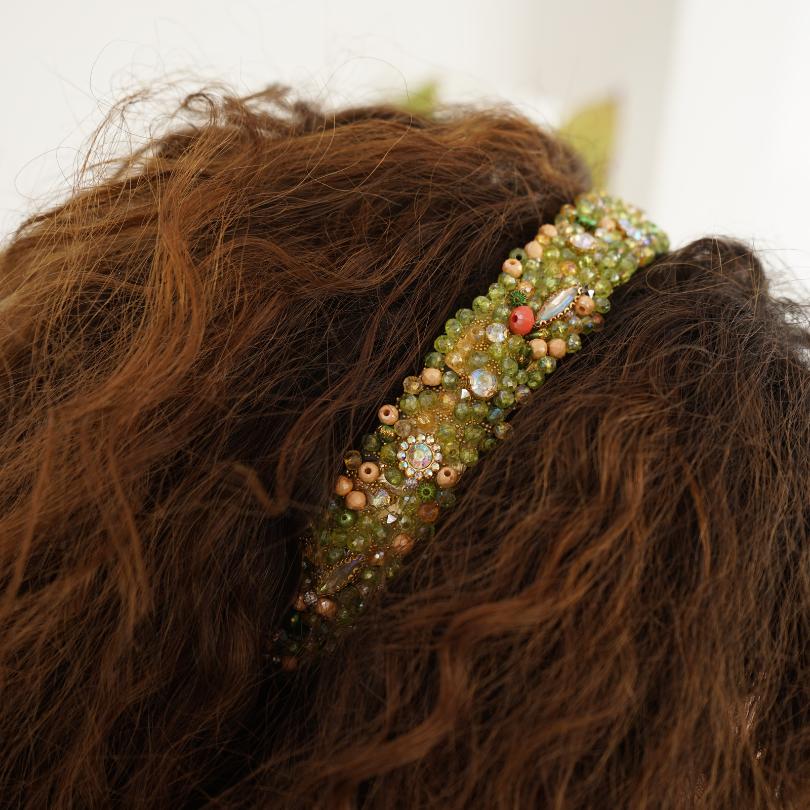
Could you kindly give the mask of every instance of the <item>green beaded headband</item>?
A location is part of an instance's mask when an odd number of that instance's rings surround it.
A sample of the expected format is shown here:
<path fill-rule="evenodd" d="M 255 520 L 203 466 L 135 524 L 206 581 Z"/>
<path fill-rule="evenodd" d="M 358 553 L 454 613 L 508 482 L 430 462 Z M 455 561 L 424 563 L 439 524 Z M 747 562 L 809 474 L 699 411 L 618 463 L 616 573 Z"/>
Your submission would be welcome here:
<path fill-rule="evenodd" d="M 552 224 L 542 224 L 536 237 L 523 248 L 514 249 L 503 264 L 498 280 L 446 323 L 445 333 L 437 338 L 420 375 L 407 377 L 397 405 L 387 404 L 378 409 L 379 427 L 362 439 L 362 451 L 349 451 L 329 505 L 305 536 L 300 591 L 281 629 L 273 636 L 272 661 L 290 671 L 303 658 L 334 644 L 338 629 L 350 627 L 373 595 L 400 569 L 404 557 L 433 535 L 436 521 L 455 501 L 454 489 L 467 468 L 509 434 L 508 416 L 554 371 L 560 358 L 581 348 L 581 335 L 601 328 L 612 290 L 669 248 L 668 237 L 637 208 L 605 193 L 590 191 L 563 206 Z"/>

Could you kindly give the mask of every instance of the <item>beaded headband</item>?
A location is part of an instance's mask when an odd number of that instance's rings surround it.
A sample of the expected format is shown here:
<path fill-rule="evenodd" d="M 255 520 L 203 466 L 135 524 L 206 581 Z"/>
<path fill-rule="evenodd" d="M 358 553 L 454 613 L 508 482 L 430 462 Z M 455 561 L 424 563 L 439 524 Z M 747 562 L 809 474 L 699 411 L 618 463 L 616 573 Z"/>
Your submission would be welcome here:
<path fill-rule="evenodd" d="M 495 283 L 445 323 L 445 333 L 437 337 L 419 376 L 406 377 L 398 404 L 385 404 L 378 410 L 379 427 L 362 439 L 362 449 L 348 452 L 327 508 L 303 538 L 302 574 L 297 597 L 272 645 L 272 660 L 286 670 L 295 669 L 302 658 L 333 646 L 339 630 L 350 627 L 372 597 L 398 572 L 404 559 L 417 545 L 431 539 L 437 519 L 457 500 L 454 491 L 465 471 L 509 434 L 508 416 L 554 371 L 560 359 L 581 349 L 581 335 L 600 330 L 612 290 L 669 248 L 669 238 L 637 208 L 603 192 L 590 191 L 563 205 L 552 224 L 543 224 L 531 242 L 510 252 Z"/>

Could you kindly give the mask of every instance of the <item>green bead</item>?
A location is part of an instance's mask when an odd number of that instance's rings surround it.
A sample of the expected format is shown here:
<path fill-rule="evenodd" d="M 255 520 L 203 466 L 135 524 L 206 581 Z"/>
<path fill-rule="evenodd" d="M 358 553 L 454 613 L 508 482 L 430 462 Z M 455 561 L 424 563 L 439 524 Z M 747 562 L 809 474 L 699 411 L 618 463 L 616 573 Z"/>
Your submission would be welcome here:
<path fill-rule="evenodd" d="M 469 466 L 475 465 L 478 460 L 478 452 L 474 448 L 468 447 L 463 447 L 460 452 L 460 458 L 462 463 Z"/>
<path fill-rule="evenodd" d="M 435 392 L 431 390 L 423 390 L 418 396 L 419 407 L 423 413 L 431 410 L 435 407 L 437 398 Z"/>
<path fill-rule="evenodd" d="M 600 278 L 594 285 L 594 297 L 599 297 L 606 298 L 613 292 L 613 288 L 611 283 L 603 278 Z"/>
<path fill-rule="evenodd" d="M 489 313 L 493 309 L 493 304 L 491 300 L 484 296 L 477 296 L 473 301 L 473 309 L 476 313 L 483 314 Z"/>
<path fill-rule="evenodd" d="M 492 343 L 488 350 L 490 357 L 497 361 L 502 360 L 506 355 L 507 351 L 506 347 L 504 343 Z"/>
<path fill-rule="evenodd" d="M 518 363 L 511 357 L 507 356 L 500 362 L 501 369 L 504 373 L 510 375 L 515 374 L 518 370 Z"/>
<path fill-rule="evenodd" d="M 442 508 L 450 508 L 456 503 L 456 494 L 450 489 L 442 489 L 438 494 L 436 500 Z"/>
<path fill-rule="evenodd" d="M 481 453 L 488 453 L 497 446 L 497 442 L 492 436 L 488 436 L 482 443 L 481 448 Z"/>
<path fill-rule="evenodd" d="M 505 412 L 501 408 L 497 407 L 492 407 L 489 411 L 486 418 L 487 422 L 494 425 L 503 420 L 505 416 Z"/>
<path fill-rule="evenodd" d="M 484 428 L 476 424 L 466 425 L 464 432 L 464 438 L 470 445 L 477 446 L 483 439 L 486 434 Z"/>
<path fill-rule="evenodd" d="M 570 352 L 575 352 L 581 350 L 581 339 L 579 335 L 575 333 L 569 335 L 566 341 L 567 350 Z"/>
<path fill-rule="evenodd" d="M 446 335 L 439 335 L 434 341 L 434 347 L 436 351 L 442 354 L 446 354 L 453 347 L 453 342 L 451 338 Z"/>
<path fill-rule="evenodd" d="M 425 367 L 442 369 L 444 365 L 444 357 L 438 352 L 431 352 L 426 355 L 425 362 Z"/>
<path fill-rule="evenodd" d="M 604 314 L 610 311 L 611 304 L 608 298 L 600 297 L 594 297 L 594 302 L 596 311 L 602 314 Z"/>
<path fill-rule="evenodd" d="M 545 267 L 548 263 L 557 261 L 561 258 L 560 249 L 552 244 L 545 247 L 543 253 L 543 263 Z"/>
<path fill-rule="evenodd" d="M 369 542 L 369 538 L 361 533 L 353 536 L 349 542 L 349 546 L 353 551 L 362 552 L 368 548 Z"/>
<path fill-rule="evenodd" d="M 498 284 L 506 290 L 508 291 L 514 289 L 517 285 L 517 279 L 510 275 L 505 273 L 500 273 L 498 277 Z"/>
<path fill-rule="evenodd" d="M 471 417 L 471 407 L 469 403 L 465 401 L 463 401 L 456 404 L 454 410 L 454 414 L 457 419 L 461 421 L 465 421 Z"/>
<path fill-rule="evenodd" d="M 398 467 L 387 467 L 385 470 L 385 478 L 392 486 L 398 486 L 404 481 L 404 474 Z"/>
<path fill-rule="evenodd" d="M 446 462 L 454 462 L 458 460 L 458 454 L 459 446 L 457 441 L 453 440 L 448 440 L 441 444 L 443 459 Z"/>
<path fill-rule="evenodd" d="M 446 370 L 442 376 L 442 384 L 445 389 L 449 390 L 453 390 L 459 385 L 459 378 L 457 373 L 451 370 Z"/>
<path fill-rule="evenodd" d="M 568 328 L 566 322 L 561 320 L 555 320 L 550 326 L 550 333 L 553 338 L 565 338 L 568 333 Z"/>
<path fill-rule="evenodd" d="M 524 248 L 515 248 L 509 252 L 509 258 L 516 259 L 522 263 L 527 257 Z"/>
<path fill-rule="evenodd" d="M 363 436 L 361 444 L 364 452 L 372 454 L 378 453 L 382 445 L 380 440 L 375 434 L 367 434 Z"/>
<path fill-rule="evenodd" d="M 475 313 L 470 309 L 466 308 L 462 308 L 457 311 L 455 316 L 458 321 L 464 326 L 468 325 L 472 323 L 475 317 Z"/>
<path fill-rule="evenodd" d="M 591 316 L 585 316 L 580 319 L 581 325 L 581 330 L 583 334 L 590 334 L 593 330 L 594 324 L 593 320 Z"/>
<path fill-rule="evenodd" d="M 455 338 L 459 336 L 463 330 L 463 324 L 455 318 L 450 318 L 445 324 L 445 330 L 448 336 Z"/>
<path fill-rule="evenodd" d="M 396 464 L 397 460 L 398 446 L 394 441 L 390 443 L 387 443 L 381 448 L 379 456 L 381 461 L 387 464 Z"/>
<path fill-rule="evenodd" d="M 503 409 L 509 408 L 514 404 L 515 398 L 513 393 L 508 390 L 500 390 L 493 400 L 497 406 Z"/>
<path fill-rule="evenodd" d="M 499 322 L 503 322 L 507 320 L 511 312 L 511 307 L 506 304 L 500 304 L 494 308 L 492 314 L 492 320 Z"/>
<path fill-rule="evenodd" d="M 508 350 L 512 353 L 517 353 L 525 343 L 524 339 L 521 335 L 513 334 L 506 340 Z"/>
<path fill-rule="evenodd" d="M 483 420 L 486 416 L 489 410 L 489 405 L 486 401 L 476 400 L 471 405 L 473 419 L 474 418 L 479 421 Z"/>
<path fill-rule="evenodd" d="M 337 522 L 340 527 L 345 528 L 352 526 L 356 519 L 354 511 L 345 509 L 338 514 Z"/>
<path fill-rule="evenodd" d="M 417 397 L 411 394 L 406 394 L 399 399 L 399 410 L 405 413 L 414 413 L 418 407 L 418 402 Z"/>
<path fill-rule="evenodd" d="M 439 443 L 442 444 L 448 441 L 454 440 L 456 437 L 456 427 L 450 423 L 442 423 L 435 432 L 435 436 Z"/>
<path fill-rule="evenodd" d="M 487 352 L 477 351 L 470 352 L 468 359 L 468 363 L 471 369 L 481 368 L 487 364 L 490 358 L 489 354 Z"/>
<path fill-rule="evenodd" d="M 545 374 L 551 374 L 556 368 L 557 362 L 554 357 L 547 355 L 538 360 L 538 368 Z"/>
<path fill-rule="evenodd" d="M 436 485 L 431 482 L 423 481 L 417 489 L 417 493 L 420 499 L 424 502 L 429 502 L 435 500 L 436 492 Z"/>
<path fill-rule="evenodd" d="M 506 291 L 498 284 L 493 282 L 488 289 L 488 296 L 495 304 L 500 303 L 505 299 Z"/>

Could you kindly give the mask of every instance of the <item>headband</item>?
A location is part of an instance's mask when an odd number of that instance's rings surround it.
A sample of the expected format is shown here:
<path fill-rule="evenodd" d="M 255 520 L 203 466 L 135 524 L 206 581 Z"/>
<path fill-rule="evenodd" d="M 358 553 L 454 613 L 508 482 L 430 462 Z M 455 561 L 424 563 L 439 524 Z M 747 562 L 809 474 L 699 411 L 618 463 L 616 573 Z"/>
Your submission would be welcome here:
<path fill-rule="evenodd" d="M 635 271 L 669 249 L 669 238 L 639 209 L 603 192 L 590 191 L 563 205 L 552 224 L 543 224 L 533 240 L 509 253 L 494 284 L 446 322 L 444 334 L 437 337 L 419 375 L 406 377 L 397 404 L 384 404 L 378 411 L 379 426 L 361 439 L 361 449 L 346 453 L 343 472 L 336 479 L 333 496 L 319 519 L 311 523 L 304 538 L 301 577 L 295 602 L 270 645 L 272 661 L 286 670 L 294 670 L 302 659 L 333 646 L 340 630 L 351 626 L 377 592 L 399 571 L 407 555 L 434 535 L 437 519 L 456 502 L 455 490 L 466 470 L 510 434 L 509 415 L 538 389 L 564 356 L 580 350 L 582 335 L 601 329 L 613 289 L 628 280 Z"/>

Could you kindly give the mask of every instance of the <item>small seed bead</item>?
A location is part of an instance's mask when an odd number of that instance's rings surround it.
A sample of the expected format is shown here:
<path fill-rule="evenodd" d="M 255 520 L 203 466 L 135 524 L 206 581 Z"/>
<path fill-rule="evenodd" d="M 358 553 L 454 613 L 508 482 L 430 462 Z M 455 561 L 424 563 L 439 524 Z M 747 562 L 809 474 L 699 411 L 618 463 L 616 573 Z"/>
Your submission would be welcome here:
<path fill-rule="evenodd" d="M 396 423 L 399 417 L 398 409 L 395 406 L 386 404 L 381 407 L 378 412 L 378 416 L 381 422 L 386 425 L 392 425 Z"/>
<path fill-rule="evenodd" d="M 379 478 L 380 472 L 378 465 L 372 462 L 364 462 L 359 469 L 358 475 L 363 482 L 368 483 L 375 481 Z"/>

